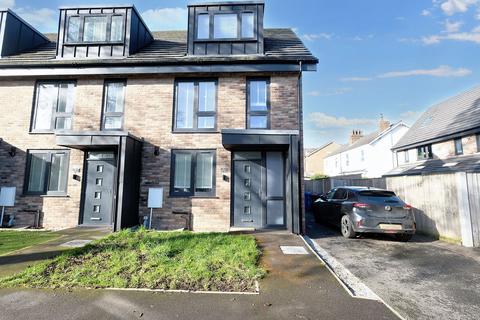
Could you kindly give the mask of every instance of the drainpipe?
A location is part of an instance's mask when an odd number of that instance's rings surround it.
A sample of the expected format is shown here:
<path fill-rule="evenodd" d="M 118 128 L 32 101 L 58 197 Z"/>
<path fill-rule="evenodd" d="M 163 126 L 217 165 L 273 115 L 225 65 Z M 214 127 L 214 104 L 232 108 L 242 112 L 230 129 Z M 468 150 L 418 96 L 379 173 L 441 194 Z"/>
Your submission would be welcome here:
<path fill-rule="evenodd" d="M 299 153 L 299 181 L 299 191 L 300 195 L 299 199 L 300 203 L 299 208 L 299 234 L 306 234 L 305 223 L 305 217 L 304 194 L 304 152 L 303 147 L 304 143 L 303 138 L 303 96 L 302 73 L 302 61 L 299 61 L 299 70 L 298 83 L 297 87 L 298 93 L 297 97 L 298 101 L 298 118 L 300 138 Z"/>

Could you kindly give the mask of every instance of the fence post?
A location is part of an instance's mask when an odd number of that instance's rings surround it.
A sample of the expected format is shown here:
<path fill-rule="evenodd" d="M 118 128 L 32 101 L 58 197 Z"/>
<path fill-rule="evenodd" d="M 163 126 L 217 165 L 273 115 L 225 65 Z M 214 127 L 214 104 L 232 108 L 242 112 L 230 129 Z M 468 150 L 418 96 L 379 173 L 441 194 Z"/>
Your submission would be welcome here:
<path fill-rule="evenodd" d="M 457 193 L 459 213 L 459 218 L 461 233 L 462 241 L 462 245 L 468 247 L 474 247 L 473 236 L 473 232 L 470 208 L 469 195 L 467 175 L 465 172 L 457 172 L 455 174 L 457 189 Z"/>

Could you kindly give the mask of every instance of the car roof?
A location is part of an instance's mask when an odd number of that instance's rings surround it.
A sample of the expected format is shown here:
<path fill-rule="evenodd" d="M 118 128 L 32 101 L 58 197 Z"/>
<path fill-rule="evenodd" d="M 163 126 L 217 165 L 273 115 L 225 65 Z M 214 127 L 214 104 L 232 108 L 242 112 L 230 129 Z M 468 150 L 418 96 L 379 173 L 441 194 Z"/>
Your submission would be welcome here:
<path fill-rule="evenodd" d="M 355 191 L 373 190 L 378 191 L 389 191 L 389 190 L 372 187 L 358 186 L 339 186 L 332 189 L 337 189 L 341 188 L 350 190 Z"/>

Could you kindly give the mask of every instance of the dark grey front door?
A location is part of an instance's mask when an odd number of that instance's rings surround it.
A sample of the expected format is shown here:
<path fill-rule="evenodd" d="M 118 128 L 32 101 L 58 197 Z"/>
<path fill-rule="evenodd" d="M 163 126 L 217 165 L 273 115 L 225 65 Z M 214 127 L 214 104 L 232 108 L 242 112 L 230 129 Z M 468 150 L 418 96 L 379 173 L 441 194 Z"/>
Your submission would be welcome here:
<path fill-rule="evenodd" d="M 86 170 L 86 181 L 83 211 L 83 224 L 90 225 L 108 225 L 113 223 L 112 215 L 113 209 L 114 192 L 115 162 L 115 156 L 113 152 L 89 152 L 87 159 Z"/>
<path fill-rule="evenodd" d="M 236 160 L 234 163 L 234 225 L 240 227 L 249 227 L 262 228 L 262 223 L 263 206 L 262 203 L 262 172 L 261 161 L 257 160 Z"/>

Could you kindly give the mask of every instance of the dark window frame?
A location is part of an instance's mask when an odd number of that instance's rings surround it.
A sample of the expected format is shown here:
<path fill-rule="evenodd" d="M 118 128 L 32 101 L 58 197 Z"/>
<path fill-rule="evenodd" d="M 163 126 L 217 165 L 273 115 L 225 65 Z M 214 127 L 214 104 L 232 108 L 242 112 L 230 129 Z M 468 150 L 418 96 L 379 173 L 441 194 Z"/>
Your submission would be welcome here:
<path fill-rule="evenodd" d="M 462 138 L 456 138 L 455 137 L 454 142 L 455 155 L 463 155 L 464 151 L 463 149 L 463 145 Z M 459 146 L 458 144 L 459 142 Z"/>
<path fill-rule="evenodd" d="M 103 107 L 102 105 L 101 124 L 101 131 L 123 131 L 125 122 L 125 113 L 126 103 L 125 96 L 126 98 L 127 79 L 107 79 L 104 81 L 102 101 Z M 124 83 L 123 98 L 123 112 L 106 112 L 107 92 L 107 83 Z M 105 128 L 105 118 L 109 116 L 116 117 L 122 117 L 122 123 L 121 128 L 115 128 L 109 129 Z"/>
<path fill-rule="evenodd" d="M 63 43 L 66 45 L 88 45 L 111 44 L 124 44 L 126 38 L 126 34 L 127 16 L 125 13 L 87 13 L 67 15 L 66 19 L 64 37 Z M 85 17 L 107 17 L 106 36 L 106 41 L 83 41 L 84 33 Z M 112 17 L 115 16 L 123 16 L 123 21 L 122 40 L 111 41 L 111 33 Z M 68 38 L 70 19 L 73 17 L 80 17 L 80 22 L 79 33 L 77 41 L 69 41 Z"/>
<path fill-rule="evenodd" d="M 216 165 L 217 164 L 216 157 L 216 149 L 172 149 L 171 152 L 170 179 L 170 192 L 169 190 L 170 197 L 216 197 Z M 175 163 L 175 153 L 192 154 L 191 176 L 190 183 L 191 192 L 174 192 L 175 170 L 176 172 Z M 212 183 L 212 190 L 208 192 L 197 192 L 195 189 L 197 162 L 197 158 L 199 153 L 208 153 L 213 154 Z"/>
<path fill-rule="evenodd" d="M 174 80 L 174 91 L 172 132 L 175 133 L 192 133 L 190 132 L 199 133 L 208 133 L 217 132 L 218 108 L 218 78 L 179 78 Z M 193 128 L 177 128 L 178 94 L 178 83 L 194 83 L 194 102 L 193 113 L 194 111 Z M 215 82 L 215 106 L 214 111 L 199 111 L 199 82 Z M 206 117 L 214 117 L 214 124 L 213 128 L 198 128 L 198 118 L 203 116 Z"/>
<path fill-rule="evenodd" d="M 426 145 L 425 145 L 417 147 L 417 160 L 428 160 L 433 159 L 432 145 L 430 144 Z"/>
<path fill-rule="evenodd" d="M 74 90 L 76 91 L 77 84 L 77 80 L 37 80 L 35 83 L 32 106 L 32 110 L 30 128 L 30 133 L 55 133 L 56 131 L 73 130 L 73 123 L 75 112 L 75 96 L 74 98 L 73 107 L 71 113 L 59 113 L 55 110 L 52 112 L 51 127 L 50 129 L 35 129 L 35 125 L 36 121 L 39 93 L 39 86 L 43 84 L 54 84 L 58 85 L 62 84 L 69 83 L 73 84 Z M 65 117 L 68 115 L 71 119 L 72 129 L 55 129 L 55 124 L 58 114 L 58 118 Z M 58 106 L 58 100 L 61 95 L 57 94 L 57 108 Z"/>
<path fill-rule="evenodd" d="M 248 77 L 246 85 L 246 129 L 271 129 L 271 82 L 269 77 Z M 266 103 L 267 105 L 267 111 L 250 111 L 250 83 L 254 81 L 266 81 L 267 99 Z M 267 124 L 266 128 L 250 128 L 250 116 L 267 116 Z"/>
<path fill-rule="evenodd" d="M 69 169 L 70 163 L 70 149 L 27 149 L 27 158 L 26 165 L 23 188 L 23 194 L 27 196 L 67 196 L 68 186 Z M 45 182 L 44 182 L 44 190 L 39 192 L 29 191 L 28 187 L 30 180 L 30 176 L 31 166 L 32 154 L 48 154 L 49 159 L 46 170 L 47 170 Z M 65 190 L 61 191 L 48 191 L 48 188 L 51 177 L 51 168 L 52 158 L 54 154 L 66 154 L 66 158 L 67 164 L 65 172 L 66 172 L 65 183 Z"/>
<path fill-rule="evenodd" d="M 476 142 L 477 148 L 477 152 L 480 152 L 480 133 L 477 133 L 476 136 Z"/>
<path fill-rule="evenodd" d="M 209 11 L 203 10 L 195 13 L 195 21 L 194 38 L 196 42 L 224 42 L 247 41 L 258 41 L 258 17 L 257 13 L 253 10 L 231 10 L 219 11 L 221 10 Z M 233 38 L 214 38 L 214 16 L 222 14 L 233 14 L 237 15 L 237 36 Z M 242 37 L 242 14 L 249 13 L 253 14 L 254 18 L 253 33 L 253 37 Z M 198 38 L 198 26 L 199 28 L 198 19 L 199 15 L 209 15 L 209 38 Z"/>

